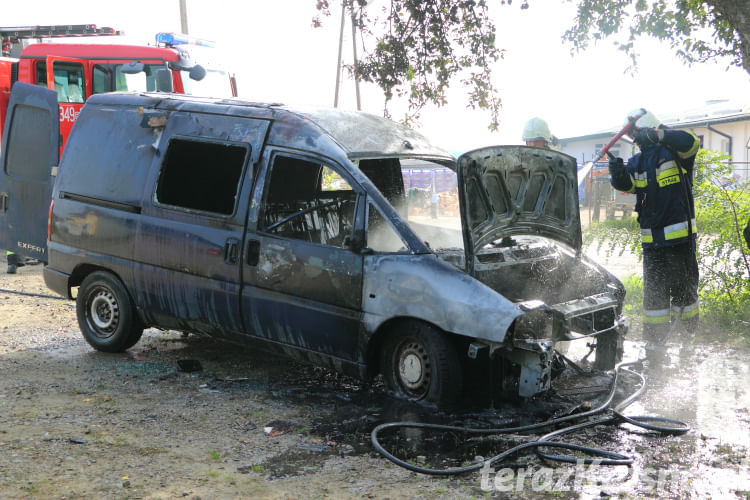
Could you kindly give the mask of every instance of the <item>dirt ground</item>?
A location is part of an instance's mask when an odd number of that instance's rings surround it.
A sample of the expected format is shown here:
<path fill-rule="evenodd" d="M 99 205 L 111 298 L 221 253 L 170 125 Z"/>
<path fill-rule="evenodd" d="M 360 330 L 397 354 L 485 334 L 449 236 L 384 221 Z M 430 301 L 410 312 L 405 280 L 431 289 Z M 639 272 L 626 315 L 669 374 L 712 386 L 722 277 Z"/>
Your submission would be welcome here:
<path fill-rule="evenodd" d="M 0 498 L 331 498 L 420 496 L 447 486 L 446 481 L 417 476 L 397 467 L 389 467 L 373 453 L 353 454 L 353 446 L 323 440 L 310 432 L 322 408 L 332 402 L 319 403 L 311 393 L 330 385 L 340 390 L 344 384 L 333 374 L 201 338 L 148 330 L 138 345 L 122 355 L 95 352 L 84 341 L 77 327 L 74 302 L 4 293 L 0 295 L 0 429 Z M 17 275 L 7 275 L 2 262 L 0 288 L 48 295 L 41 276 L 41 266 L 19 268 Z M 291 479 L 268 480 L 265 462 L 291 453 L 290 468 L 295 468 L 293 454 L 308 455 Z M 180 372 L 177 360 L 198 360 L 203 370 L 195 372 Z M 459 488 L 461 496 L 471 496 L 471 491 Z"/>
<path fill-rule="evenodd" d="M 372 448 L 368 434 L 376 422 L 405 419 L 430 419 L 429 411 L 391 404 L 380 386 L 368 387 L 325 370 L 206 339 L 150 329 L 136 346 L 121 355 L 96 352 L 85 343 L 77 327 L 74 302 L 9 292 L 50 295 L 42 280 L 42 266 L 25 266 L 15 275 L 5 275 L 5 262 L 0 261 L 0 338 L 0 498 L 392 498 L 563 497 L 594 497 L 618 491 L 589 480 L 563 491 L 534 490 L 530 484 L 510 492 L 490 491 L 479 473 L 447 478 L 419 475 L 389 463 Z M 660 437 L 655 441 L 643 434 L 627 437 L 614 430 L 581 437 L 581 441 L 626 447 L 624 452 L 638 454 L 641 472 L 649 462 L 677 468 L 692 481 L 666 487 L 638 483 L 618 494 L 622 497 L 702 497 L 723 493 L 747 496 L 748 458 L 746 438 L 750 423 L 746 353 L 679 354 L 697 360 L 716 359 L 722 367 L 736 358 L 736 371 L 722 377 L 734 377 L 729 384 L 723 379 L 713 393 L 728 394 L 727 410 L 738 426 L 725 428 L 734 440 L 715 426 L 699 427 L 718 408 L 716 400 L 690 399 L 686 420 L 697 429 L 688 437 Z M 675 399 L 660 392 L 641 409 L 668 409 Z M 463 463 L 472 462 L 476 454 L 493 455 L 480 447 L 464 448 L 454 443 L 447 449 L 467 454 Z M 513 461 L 515 469 L 543 464 L 532 455 Z M 432 454 L 414 449 L 414 463 L 435 463 Z M 182 371 L 180 360 L 198 361 L 201 371 Z M 685 398 L 693 387 L 688 375 L 679 394 Z M 680 417 L 680 404 L 664 416 Z M 406 436 L 405 452 L 418 441 Z"/>

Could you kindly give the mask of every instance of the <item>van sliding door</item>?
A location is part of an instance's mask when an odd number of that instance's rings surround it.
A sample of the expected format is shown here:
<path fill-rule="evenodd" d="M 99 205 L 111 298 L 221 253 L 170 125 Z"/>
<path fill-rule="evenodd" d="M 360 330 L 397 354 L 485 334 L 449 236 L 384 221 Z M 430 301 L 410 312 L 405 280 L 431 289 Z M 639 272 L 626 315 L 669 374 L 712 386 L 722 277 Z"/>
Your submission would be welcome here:
<path fill-rule="evenodd" d="M 143 308 L 150 322 L 168 328 L 231 338 L 242 334 L 243 329 L 240 314 L 241 255 L 240 246 L 244 234 L 247 206 L 253 175 L 254 158 L 267 128 L 267 121 L 231 116 L 222 116 L 192 112 L 174 112 L 168 114 L 165 128 L 159 139 L 159 149 L 144 198 L 135 244 L 135 279 L 138 292 L 137 305 Z"/>

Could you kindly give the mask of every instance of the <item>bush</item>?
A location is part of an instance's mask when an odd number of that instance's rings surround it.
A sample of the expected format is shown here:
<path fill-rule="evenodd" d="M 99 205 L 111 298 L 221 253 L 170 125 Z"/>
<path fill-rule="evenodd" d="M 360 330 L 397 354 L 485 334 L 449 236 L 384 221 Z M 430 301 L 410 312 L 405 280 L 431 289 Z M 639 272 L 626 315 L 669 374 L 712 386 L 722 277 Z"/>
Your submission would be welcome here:
<path fill-rule="evenodd" d="M 719 322 L 725 326 L 733 326 L 750 321 L 750 258 L 741 232 L 750 215 L 750 183 L 731 181 L 731 167 L 721 161 L 727 158 L 716 152 L 700 150 L 698 157 L 694 190 L 697 224 L 700 231 L 698 260 L 701 274 L 700 287 L 702 312 L 706 319 Z"/>
<path fill-rule="evenodd" d="M 626 291 L 626 295 L 624 305 L 624 310 L 627 315 L 633 317 L 640 317 L 642 312 L 643 292 L 643 280 L 641 276 L 635 274 L 631 274 L 624 277 L 622 281 Z"/>
<path fill-rule="evenodd" d="M 746 332 L 750 331 L 750 257 L 741 232 L 750 215 L 750 183 L 733 180 L 731 176 L 731 167 L 724 162 L 727 158 L 714 151 L 700 150 L 696 159 L 694 194 L 696 210 L 696 223 L 699 229 L 698 248 L 698 260 L 700 272 L 699 289 L 702 319 L 730 329 L 743 328 Z M 596 244 L 610 256 L 618 250 L 621 255 L 626 249 L 641 256 L 640 231 L 636 217 L 619 220 L 609 220 L 602 223 L 593 223 L 584 234 L 584 245 Z M 634 291 L 636 283 L 631 280 Z"/>

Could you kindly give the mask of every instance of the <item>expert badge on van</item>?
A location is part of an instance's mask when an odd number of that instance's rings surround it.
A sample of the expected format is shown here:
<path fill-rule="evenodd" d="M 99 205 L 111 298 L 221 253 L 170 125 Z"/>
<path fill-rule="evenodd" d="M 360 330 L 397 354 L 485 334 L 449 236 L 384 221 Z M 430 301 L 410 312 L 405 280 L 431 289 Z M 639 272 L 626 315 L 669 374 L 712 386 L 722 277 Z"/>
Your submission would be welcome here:
<path fill-rule="evenodd" d="M 525 397 L 549 389 L 559 357 L 555 348 L 563 341 L 579 340 L 595 344 L 597 369 L 610 369 L 621 357 L 626 324 L 621 314 L 625 289 L 614 276 L 582 255 L 575 159 L 561 153 L 522 146 L 489 147 L 454 158 L 411 129 L 373 115 L 348 111 L 295 109 L 279 105 L 152 93 L 95 95 L 88 100 L 78 118 L 57 169 L 57 102 L 45 89 L 19 85 L 12 96 L 0 175 L 0 246 L 46 261 L 43 278 L 51 289 L 72 299 L 76 287 L 77 316 L 83 336 L 95 349 L 114 353 L 136 345 L 147 326 L 198 333 L 246 344 L 251 343 L 362 378 L 382 374 L 389 388 L 399 396 L 443 406 L 456 402 L 467 379 L 492 364 L 490 386 Z M 439 194 L 432 183 L 430 211 L 411 204 L 405 183 L 407 166 L 428 176 L 438 170 L 453 174 L 456 185 Z"/>

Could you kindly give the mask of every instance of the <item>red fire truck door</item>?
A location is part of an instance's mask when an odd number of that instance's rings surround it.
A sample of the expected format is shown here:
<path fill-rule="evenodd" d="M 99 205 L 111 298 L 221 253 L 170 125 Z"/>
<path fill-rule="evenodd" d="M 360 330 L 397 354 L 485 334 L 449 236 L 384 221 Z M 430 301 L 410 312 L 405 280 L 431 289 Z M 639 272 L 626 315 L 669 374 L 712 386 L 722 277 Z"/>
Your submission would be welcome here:
<path fill-rule="evenodd" d="M 66 142 L 73 125 L 86 99 L 86 89 L 91 87 L 87 83 L 87 64 L 86 60 L 55 56 L 46 56 L 46 86 L 57 93 L 59 106 L 59 116 L 61 141 L 60 148 L 60 155 Z"/>

